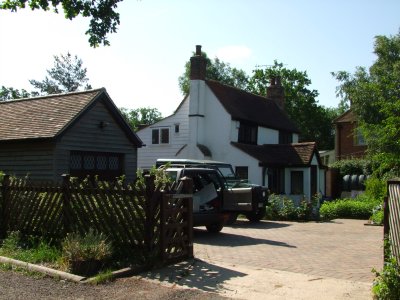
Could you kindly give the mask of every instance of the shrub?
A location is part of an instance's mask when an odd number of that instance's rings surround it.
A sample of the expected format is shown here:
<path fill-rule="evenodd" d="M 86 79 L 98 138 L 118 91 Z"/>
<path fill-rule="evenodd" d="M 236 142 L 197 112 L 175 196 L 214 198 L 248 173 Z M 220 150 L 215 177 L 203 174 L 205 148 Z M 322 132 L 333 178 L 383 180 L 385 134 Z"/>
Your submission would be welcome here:
<path fill-rule="evenodd" d="M 366 188 L 365 194 L 370 197 L 378 201 L 382 202 L 387 193 L 387 185 L 386 181 L 379 179 L 375 177 L 371 177 L 366 180 L 365 184 Z"/>
<path fill-rule="evenodd" d="M 68 261 L 74 261 L 97 260 L 104 260 L 110 257 L 112 253 L 111 243 L 108 242 L 104 234 L 100 233 L 99 234 L 95 233 L 91 228 L 88 233 L 83 236 L 79 234 L 75 233 L 68 233 L 62 244 L 63 257 Z"/>
<path fill-rule="evenodd" d="M 369 219 L 370 223 L 377 225 L 383 225 L 384 219 L 384 215 L 383 206 L 384 205 L 380 204 L 373 209 L 371 217 Z"/>
<path fill-rule="evenodd" d="M 400 266 L 397 261 L 395 257 L 391 254 L 389 241 L 386 238 L 385 243 L 385 249 L 388 260 L 384 262 L 383 270 L 379 272 L 374 269 L 371 270 L 376 276 L 373 283 L 372 291 L 375 296 L 378 300 L 396 300 L 400 299 Z"/>
<path fill-rule="evenodd" d="M 269 206 L 267 206 L 267 219 L 274 220 L 302 220 L 306 221 L 308 220 L 315 219 L 314 210 L 316 210 L 318 203 L 318 197 L 315 197 L 311 203 L 303 199 L 300 203 L 298 207 L 296 207 L 292 199 L 285 196 L 281 196 L 273 194 L 268 199 Z"/>
<path fill-rule="evenodd" d="M 349 159 L 345 160 L 340 160 L 336 161 L 329 166 L 331 168 L 339 169 L 340 176 L 344 176 L 350 174 L 355 174 L 360 175 L 362 174 L 367 175 L 372 174 L 372 165 L 370 161 L 371 160 L 359 159 Z"/>
<path fill-rule="evenodd" d="M 320 215 L 321 219 L 326 221 L 338 218 L 363 219 L 368 219 L 372 214 L 374 207 L 376 207 L 376 201 L 363 201 L 362 197 L 359 199 L 346 199 L 338 200 L 330 202 L 324 202 L 320 209 Z"/>

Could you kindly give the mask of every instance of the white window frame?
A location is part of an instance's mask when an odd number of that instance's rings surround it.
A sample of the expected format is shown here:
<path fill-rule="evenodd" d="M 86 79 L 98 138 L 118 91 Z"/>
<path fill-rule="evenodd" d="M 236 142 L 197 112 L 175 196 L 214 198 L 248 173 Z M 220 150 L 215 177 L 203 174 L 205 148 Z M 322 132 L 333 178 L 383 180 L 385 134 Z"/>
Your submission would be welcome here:
<path fill-rule="evenodd" d="M 170 144 L 170 128 L 168 127 L 160 127 L 158 128 L 152 128 L 151 135 L 151 139 L 152 145 L 161 145 Z M 166 130 L 168 131 L 167 136 L 167 141 L 163 140 L 163 131 L 164 131 Z M 154 142 L 153 137 L 153 132 L 154 132 L 157 131 L 157 142 Z"/>

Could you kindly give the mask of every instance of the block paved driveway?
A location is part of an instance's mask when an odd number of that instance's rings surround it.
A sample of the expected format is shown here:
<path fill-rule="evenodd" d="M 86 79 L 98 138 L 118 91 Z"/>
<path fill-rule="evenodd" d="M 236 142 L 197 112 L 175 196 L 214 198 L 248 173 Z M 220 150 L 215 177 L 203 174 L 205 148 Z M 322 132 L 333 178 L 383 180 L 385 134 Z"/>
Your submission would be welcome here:
<path fill-rule="evenodd" d="M 225 227 L 220 234 L 211 234 L 201 227 L 194 229 L 194 254 L 196 258 L 218 265 L 218 262 L 233 266 L 238 265 L 263 269 L 267 268 L 324 277 L 329 277 L 348 280 L 372 283 L 374 275 L 370 270 L 374 267 L 379 270 L 382 268 L 383 253 L 382 246 L 383 228 L 376 226 L 365 226 L 366 221 L 338 219 L 331 222 L 320 223 L 310 222 L 306 223 L 263 221 L 257 224 L 252 224 L 246 221 L 239 221 L 233 225 Z"/>

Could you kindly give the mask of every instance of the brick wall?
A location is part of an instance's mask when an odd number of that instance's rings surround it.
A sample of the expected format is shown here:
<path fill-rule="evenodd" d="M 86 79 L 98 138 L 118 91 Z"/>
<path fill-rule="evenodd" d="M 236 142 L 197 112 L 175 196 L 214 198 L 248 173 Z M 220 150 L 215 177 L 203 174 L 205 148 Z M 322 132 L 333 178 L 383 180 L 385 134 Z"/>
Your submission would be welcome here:
<path fill-rule="evenodd" d="M 358 158 L 363 157 L 367 148 L 365 145 L 356 145 L 356 140 L 354 136 L 354 132 L 355 124 L 354 122 L 345 122 L 336 124 L 336 143 L 335 147 L 336 151 L 336 159 Z"/>

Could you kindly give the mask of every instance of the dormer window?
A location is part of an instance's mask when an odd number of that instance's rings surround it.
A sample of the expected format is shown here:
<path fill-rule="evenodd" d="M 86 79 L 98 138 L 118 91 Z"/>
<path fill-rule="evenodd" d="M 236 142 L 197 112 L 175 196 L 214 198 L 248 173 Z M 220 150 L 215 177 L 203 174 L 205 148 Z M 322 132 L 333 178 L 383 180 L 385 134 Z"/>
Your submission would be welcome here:
<path fill-rule="evenodd" d="M 242 122 L 240 122 L 239 132 L 238 137 L 238 141 L 239 143 L 252 144 L 257 144 L 258 126 L 253 124 Z"/>
<path fill-rule="evenodd" d="M 293 141 L 293 137 L 292 133 L 283 131 L 279 131 L 279 144 L 291 144 Z"/>

